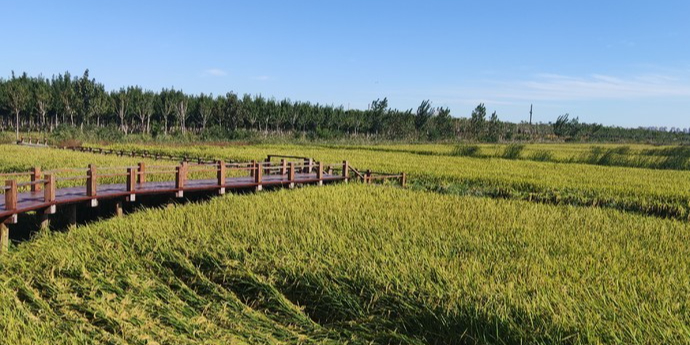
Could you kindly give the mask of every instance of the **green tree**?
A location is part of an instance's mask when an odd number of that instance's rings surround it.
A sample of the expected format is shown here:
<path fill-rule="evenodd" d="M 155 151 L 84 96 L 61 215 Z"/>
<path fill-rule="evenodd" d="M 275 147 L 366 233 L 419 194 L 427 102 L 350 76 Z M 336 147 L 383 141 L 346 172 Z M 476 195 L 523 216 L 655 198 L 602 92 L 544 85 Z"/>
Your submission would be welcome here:
<path fill-rule="evenodd" d="M 453 121 L 450 110 L 449 108 L 438 107 L 436 112 L 437 114 L 434 119 L 435 125 L 436 130 L 438 131 L 440 136 L 445 137 L 454 137 Z"/>
<path fill-rule="evenodd" d="M 93 94 L 90 107 L 91 113 L 88 117 L 93 117 L 95 114 L 96 120 L 96 126 L 99 127 L 101 126 L 101 118 L 103 114 L 107 113 L 111 105 L 111 101 L 108 94 L 105 90 L 105 88 L 103 84 L 98 83 L 94 85 Z"/>
<path fill-rule="evenodd" d="M 37 78 L 33 79 L 31 90 L 33 97 L 34 106 L 38 116 L 40 119 L 40 123 L 44 130 L 48 128 L 47 117 L 52 101 L 52 95 L 50 87 L 49 81 L 41 76 Z"/>
<path fill-rule="evenodd" d="M 384 119 L 385 114 L 388 107 L 388 101 L 386 97 L 382 100 L 378 99 L 372 102 L 369 108 L 370 119 L 371 123 L 370 130 L 373 133 L 377 134 L 383 129 Z"/>
<path fill-rule="evenodd" d="M 69 72 L 65 72 L 63 75 L 59 75 L 52 83 L 63 118 L 63 122 L 65 121 L 64 116 L 68 116 L 70 120 L 70 125 L 75 126 L 74 116 L 76 111 L 75 106 L 77 102 L 75 81 L 73 81 Z"/>
<path fill-rule="evenodd" d="M 472 111 L 470 119 L 470 130 L 475 139 L 480 139 L 485 129 L 486 123 L 486 109 L 485 104 L 481 103 Z"/>
<path fill-rule="evenodd" d="M 84 124 L 90 124 L 90 119 L 93 114 L 92 103 L 95 96 L 95 80 L 89 79 L 89 71 L 87 68 L 81 78 L 77 80 L 76 87 L 77 96 L 78 102 L 74 105 L 81 119 L 80 124 L 82 130 Z"/>
<path fill-rule="evenodd" d="M 572 137 L 576 136 L 579 132 L 581 128 L 578 118 L 569 119 L 569 114 L 559 115 L 556 122 L 552 124 L 553 131 L 556 136 L 563 137 Z"/>
<path fill-rule="evenodd" d="M 434 110 L 429 100 L 423 100 L 419 106 L 415 115 L 415 127 L 418 132 L 421 133 L 424 131 L 427 124 L 434 114 Z"/>
<path fill-rule="evenodd" d="M 20 114 L 21 112 L 26 110 L 29 100 L 30 94 L 28 84 L 28 78 L 25 73 L 19 78 L 15 76 L 14 72 L 12 70 L 11 79 L 6 82 L 4 88 L 4 98 L 9 105 L 9 107 L 15 116 L 15 124 L 16 140 L 19 140 Z"/>
<path fill-rule="evenodd" d="M 142 133 L 150 133 L 150 119 L 155 109 L 154 107 L 155 103 L 155 94 L 149 90 L 144 91 L 141 87 L 137 86 L 133 87 L 130 87 L 127 92 L 131 107 L 131 108 L 139 122 L 139 128 Z"/>
<path fill-rule="evenodd" d="M 214 106 L 214 102 L 213 95 L 206 95 L 203 93 L 201 93 L 198 98 L 198 110 L 200 121 L 202 131 L 206 129 L 208 121 L 211 118 Z"/>
<path fill-rule="evenodd" d="M 121 88 L 120 90 L 111 92 L 111 97 L 113 104 L 113 108 L 119 121 L 120 129 L 124 134 L 128 134 L 128 127 L 126 121 L 126 117 L 129 110 L 129 100 L 126 88 Z"/>
<path fill-rule="evenodd" d="M 500 121 L 498 118 L 496 111 L 494 111 L 490 117 L 489 121 L 488 122 L 486 140 L 490 142 L 496 142 L 499 140 L 500 134 Z"/>
<path fill-rule="evenodd" d="M 175 112 L 177 116 L 178 124 L 182 133 L 185 134 L 187 131 L 187 127 L 186 125 L 188 114 L 189 97 L 180 90 L 175 92 L 173 96 L 175 100 Z"/>
<path fill-rule="evenodd" d="M 169 127 L 169 119 L 176 110 L 176 92 L 173 87 L 172 89 L 163 88 L 158 96 L 158 100 L 156 104 L 158 108 L 158 111 L 163 121 L 164 132 L 167 136 Z"/>

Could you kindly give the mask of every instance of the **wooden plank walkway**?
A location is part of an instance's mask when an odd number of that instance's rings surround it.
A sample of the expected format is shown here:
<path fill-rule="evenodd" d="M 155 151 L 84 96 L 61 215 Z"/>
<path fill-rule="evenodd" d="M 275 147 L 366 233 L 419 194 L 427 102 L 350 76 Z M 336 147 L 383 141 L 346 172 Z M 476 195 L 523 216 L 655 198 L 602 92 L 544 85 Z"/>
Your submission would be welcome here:
<path fill-rule="evenodd" d="M 99 207 L 99 200 L 115 200 L 115 215 L 122 215 L 122 201 L 135 202 L 138 196 L 165 194 L 172 194 L 181 199 L 186 192 L 214 192 L 223 195 L 227 190 L 246 189 L 261 190 L 265 187 L 280 186 L 291 188 L 300 184 L 319 184 L 350 180 L 350 172 L 365 183 L 371 183 L 375 180 L 396 179 L 404 186 L 406 182 L 406 174 L 377 174 L 370 171 L 362 173 L 351 167 L 347 161 L 331 164 L 325 164 L 309 158 L 292 156 L 269 155 L 264 162 L 226 163 L 222 161 L 204 162 L 199 158 L 196 164 L 188 162 L 187 157 L 178 165 L 149 165 L 140 162 L 137 166 L 119 167 L 98 167 L 91 165 L 87 168 L 69 168 L 42 172 L 38 166 L 26 173 L 2 173 L 0 177 L 5 179 L 5 185 L 0 187 L 4 194 L 0 201 L 0 252 L 7 250 L 9 229 L 6 224 L 17 224 L 20 214 L 36 211 L 41 217 L 41 226 L 47 226 L 49 220 L 48 216 L 57 212 L 57 207 L 66 206 L 70 225 L 76 223 L 76 204 L 82 204 L 86 207 Z M 190 175 L 201 176 L 216 175 L 215 179 L 211 178 L 189 179 Z M 288 162 L 285 158 L 301 160 Z M 59 189 L 58 184 L 69 184 Z M 279 162 L 271 161 L 276 158 L 282 158 Z M 147 181 L 156 175 L 155 181 Z M 124 179 L 126 183 L 115 183 Z"/>
<path fill-rule="evenodd" d="M 6 177 L 5 186 L 1 187 L 5 194 L 0 203 L 0 224 L 17 223 L 17 214 L 40 210 L 45 214 L 54 214 L 58 205 L 88 202 L 92 208 L 98 206 L 98 200 L 104 199 L 121 198 L 130 202 L 135 201 L 137 195 L 174 194 L 178 197 L 183 197 L 185 192 L 215 191 L 222 195 L 226 190 L 252 188 L 258 191 L 265 186 L 286 186 L 291 188 L 298 184 L 321 183 L 348 180 L 351 168 L 346 160 L 341 163 L 327 164 L 310 159 L 297 162 L 289 162 L 282 158 L 279 162 L 272 162 L 270 158 L 263 162 L 231 163 L 220 161 L 212 163 L 191 163 L 184 161 L 177 165 L 154 165 L 148 166 L 144 163 L 128 167 L 97 167 L 91 165 L 86 169 L 61 169 L 44 172 L 39 168 L 33 168 L 31 172 L 21 173 L 0 174 L 0 177 Z M 113 181 L 126 179 L 126 183 L 99 184 L 99 179 L 109 179 Z M 216 175 L 216 179 L 189 179 L 190 175 L 201 176 Z M 58 182 L 63 184 L 68 181 L 69 185 L 62 188 L 57 188 Z M 155 175 L 159 181 L 146 181 Z M 27 180 L 31 181 L 18 183 L 17 178 Z M 25 192 L 19 192 L 20 188 L 30 189 Z M 84 180 L 85 182 L 71 182 Z"/>
<path fill-rule="evenodd" d="M 287 175 L 268 175 L 263 177 L 261 183 L 257 183 L 254 177 L 238 177 L 226 178 L 224 185 L 220 186 L 216 179 L 190 180 L 186 181 L 184 187 L 180 189 L 176 188 L 175 181 L 136 183 L 134 193 L 128 192 L 126 183 L 102 185 L 97 186 L 96 198 L 88 195 L 86 186 L 63 188 L 55 190 L 55 198 L 53 202 L 45 202 L 44 191 L 17 193 L 16 206 L 15 210 L 7 210 L 4 198 L 0 199 L 0 218 L 10 217 L 15 214 L 19 214 L 48 208 L 54 205 L 59 205 L 104 199 L 109 199 L 134 195 L 173 194 L 183 192 L 213 191 L 222 188 L 229 190 L 235 189 L 254 188 L 258 186 L 279 186 L 288 187 L 291 183 L 300 184 L 339 181 L 347 179 L 340 175 L 323 174 L 322 179 L 318 178 L 316 173 L 301 173 L 295 174 L 295 178 L 291 181 Z"/>

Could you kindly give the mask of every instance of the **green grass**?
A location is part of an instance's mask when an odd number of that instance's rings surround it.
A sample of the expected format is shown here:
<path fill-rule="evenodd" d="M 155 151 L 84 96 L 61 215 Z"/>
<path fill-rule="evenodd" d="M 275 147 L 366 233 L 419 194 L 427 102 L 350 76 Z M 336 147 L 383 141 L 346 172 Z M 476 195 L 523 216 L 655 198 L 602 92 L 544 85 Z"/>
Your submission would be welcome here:
<path fill-rule="evenodd" d="M 382 343 L 575 344 L 664 344 L 690 342 L 689 266 L 685 259 L 690 253 L 690 230 L 685 222 L 626 214 L 619 211 L 456 196 L 355 184 L 347 186 L 313 187 L 244 196 L 228 195 L 205 204 L 180 206 L 167 210 L 149 210 L 60 233 L 46 233 L 0 257 L 0 333 L 7 344 L 38 343 L 144 343 L 178 344 L 370 342 Z"/>

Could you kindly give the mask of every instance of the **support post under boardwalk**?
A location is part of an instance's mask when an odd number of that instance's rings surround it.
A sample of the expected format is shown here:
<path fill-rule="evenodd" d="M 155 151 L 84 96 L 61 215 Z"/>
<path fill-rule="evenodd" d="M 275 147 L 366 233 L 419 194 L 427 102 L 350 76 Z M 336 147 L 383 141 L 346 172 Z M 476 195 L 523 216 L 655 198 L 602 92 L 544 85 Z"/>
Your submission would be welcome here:
<path fill-rule="evenodd" d="M 221 195 L 225 194 L 226 172 L 226 166 L 224 161 L 220 159 L 217 163 L 217 182 L 219 186 L 219 194 Z"/>
<path fill-rule="evenodd" d="M 288 175 L 289 187 L 290 189 L 294 188 L 295 184 L 295 164 L 294 162 L 290 162 L 288 168 Z"/>
<path fill-rule="evenodd" d="M 255 186 L 257 192 L 262 190 L 262 186 L 263 168 L 261 163 L 255 163 L 254 176 L 254 181 L 256 185 L 256 188 Z"/>
<path fill-rule="evenodd" d="M 52 204 L 55 202 L 56 183 L 54 174 L 45 174 L 44 198 L 44 202 L 51 204 L 45 211 L 46 214 L 52 214 L 56 213 L 56 205 Z"/>
<path fill-rule="evenodd" d="M 87 177 L 86 192 L 87 196 L 92 198 L 90 201 L 90 207 L 94 207 L 98 206 L 98 200 L 96 199 L 97 191 L 97 181 L 96 168 L 94 164 L 89 164 L 89 169 L 87 172 Z"/>
<path fill-rule="evenodd" d="M 136 199 L 135 189 L 136 187 L 135 183 L 136 179 L 136 172 L 134 168 L 127 168 L 126 190 L 128 193 L 129 191 L 129 196 L 127 196 L 127 201 L 130 202 L 134 202 Z"/>
<path fill-rule="evenodd" d="M 50 225 L 50 221 L 49 214 L 50 214 L 48 209 L 45 209 L 40 212 L 40 221 L 39 228 L 42 229 L 49 229 Z"/>
<path fill-rule="evenodd" d="M 12 211 L 17 209 L 17 202 L 18 194 L 17 190 L 18 186 L 16 180 L 7 180 L 5 184 L 6 188 L 5 193 L 5 210 Z M 16 214 L 14 214 L 5 222 L 13 224 L 17 223 L 18 218 Z"/>
<path fill-rule="evenodd" d="M 9 245 L 9 229 L 7 225 L 0 218 L 0 253 L 2 253 L 7 252 Z"/>
<path fill-rule="evenodd" d="M 122 200 L 117 200 L 115 203 L 115 216 L 117 217 L 121 217 L 123 214 L 123 205 Z"/>
<path fill-rule="evenodd" d="M 344 178 L 344 182 L 347 183 L 349 179 L 349 165 L 348 161 L 343 161 L 342 176 Z"/>
<path fill-rule="evenodd" d="M 68 226 L 75 226 L 77 222 L 77 205 L 73 203 L 66 206 L 66 210 L 67 222 Z"/>
<path fill-rule="evenodd" d="M 406 187 L 407 181 L 407 177 L 405 172 L 402 172 L 401 175 L 400 179 L 400 183 L 402 187 Z"/>
<path fill-rule="evenodd" d="M 186 161 L 182 162 L 180 166 L 176 167 L 176 188 L 177 190 L 176 197 L 181 198 L 184 196 L 184 191 L 183 191 L 187 176 L 187 168 L 188 164 Z"/>

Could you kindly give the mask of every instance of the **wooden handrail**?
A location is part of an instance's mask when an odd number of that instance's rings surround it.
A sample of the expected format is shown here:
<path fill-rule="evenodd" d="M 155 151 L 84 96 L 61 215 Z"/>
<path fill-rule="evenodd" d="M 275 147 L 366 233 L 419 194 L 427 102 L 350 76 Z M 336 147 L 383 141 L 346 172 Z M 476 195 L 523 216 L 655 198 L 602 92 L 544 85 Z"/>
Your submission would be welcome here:
<path fill-rule="evenodd" d="M 364 179 L 364 175 L 361 173 L 355 168 L 351 166 L 348 166 L 349 169 L 353 172 L 361 179 L 363 180 Z"/>
<path fill-rule="evenodd" d="M 282 155 L 269 154 L 268 156 L 267 154 L 267 160 L 269 161 L 273 158 L 292 158 L 294 159 L 307 160 L 312 158 L 302 156 L 298 156 Z"/>

